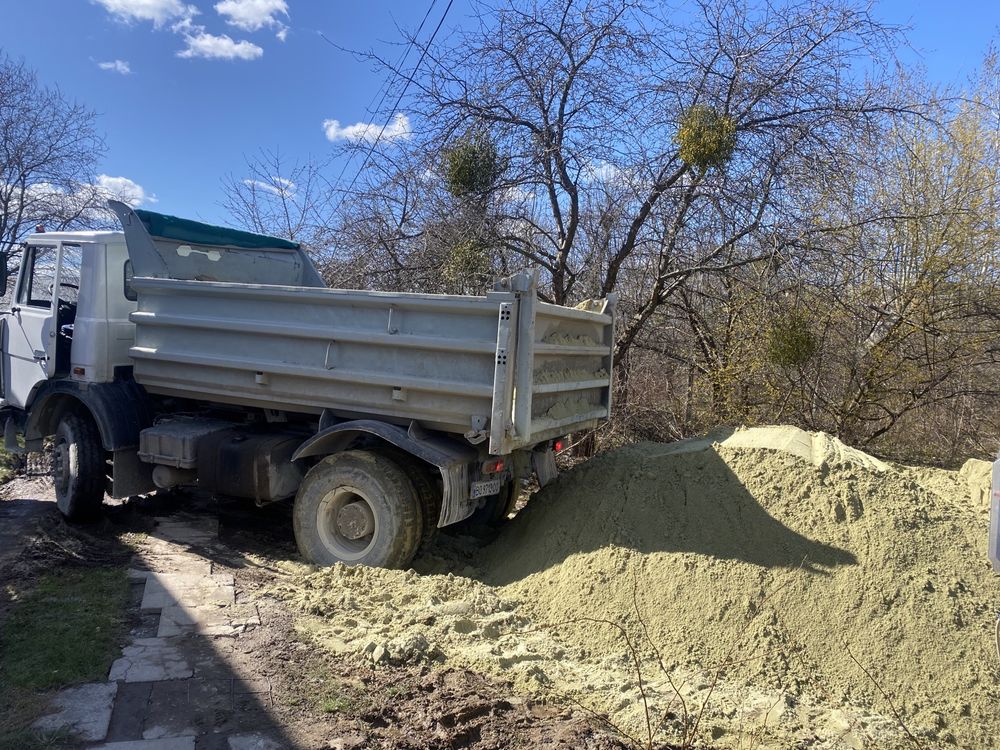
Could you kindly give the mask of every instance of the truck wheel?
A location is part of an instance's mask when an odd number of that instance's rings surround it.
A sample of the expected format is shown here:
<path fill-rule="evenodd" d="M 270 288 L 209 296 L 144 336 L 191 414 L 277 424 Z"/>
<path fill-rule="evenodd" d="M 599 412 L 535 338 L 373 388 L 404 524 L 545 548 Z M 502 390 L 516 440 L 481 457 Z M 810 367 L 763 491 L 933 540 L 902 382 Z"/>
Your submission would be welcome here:
<path fill-rule="evenodd" d="M 74 521 L 92 520 L 99 515 L 105 492 L 106 482 L 105 454 L 97 427 L 90 418 L 75 414 L 66 414 L 61 419 L 56 431 L 52 458 L 53 478 L 58 508 L 67 519 Z"/>
<path fill-rule="evenodd" d="M 512 511 L 518 499 L 515 481 L 510 481 L 503 485 L 499 493 L 485 499 L 484 505 L 472 513 L 469 517 L 446 528 L 451 529 L 460 534 L 464 534 L 482 539 L 490 539 L 496 536 Z"/>
<path fill-rule="evenodd" d="M 299 551 L 307 561 L 320 565 L 344 564 L 391 568 L 404 568 L 412 559 L 421 540 L 422 523 L 418 497 L 413 485 L 399 465 L 382 454 L 364 451 L 349 451 L 324 458 L 308 472 L 299 489 L 293 508 L 293 527 Z"/>
<path fill-rule="evenodd" d="M 394 446 L 385 445 L 375 449 L 400 466 L 412 483 L 419 501 L 422 519 L 422 532 L 418 550 L 431 547 L 437 536 L 438 528 L 437 524 L 441 509 L 442 502 L 441 489 L 436 486 L 427 464 Z"/>

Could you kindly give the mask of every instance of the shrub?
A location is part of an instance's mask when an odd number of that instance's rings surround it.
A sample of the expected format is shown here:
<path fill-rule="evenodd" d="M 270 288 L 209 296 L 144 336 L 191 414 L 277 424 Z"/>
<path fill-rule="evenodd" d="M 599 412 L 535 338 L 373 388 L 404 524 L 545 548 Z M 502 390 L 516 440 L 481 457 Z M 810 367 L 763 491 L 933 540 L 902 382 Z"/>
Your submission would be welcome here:
<path fill-rule="evenodd" d="M 493 141 L 487 133 L 475 133 L 462 137 L 444 151 L 444 172 L 445 184 L 449 192 L 456 197 L 479 196 L 489 192 L 493 188 L 503 172 L 503 165 Z"/>
<path fill-rule="evenodd" d="M 676 141 L 680 149 L 680 158 L 689 166 L 702 172 L 714 167 L 723 167 L 731 158 L 736 145 L 736 124 L 732 118 L 717 111 L 713 106 L 695 104 L 686 110 L 680 120 Z"/>
<path fill-rule="evenodd" d="M 774 365 L 785 368 L 802 366 L 812 358 L 818 349 L 818 340 L 811 330 L 807 319 L 801 313 L 793 312 L 781 318 L 773 325 L 768 333 L 767 348 L 767 358 Z"/>

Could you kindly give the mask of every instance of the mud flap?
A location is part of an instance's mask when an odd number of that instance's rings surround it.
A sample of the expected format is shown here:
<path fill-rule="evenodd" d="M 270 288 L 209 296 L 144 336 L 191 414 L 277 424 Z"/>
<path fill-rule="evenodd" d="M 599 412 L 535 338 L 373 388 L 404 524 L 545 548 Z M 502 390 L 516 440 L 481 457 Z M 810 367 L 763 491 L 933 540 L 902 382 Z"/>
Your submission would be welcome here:
<path fill-rule="evenodd" d="M 140 461 L 137 449 L 114 450 L 111 487 L 109 493 L 111 497 L 119 499 L 150 492 L 157 488 L 152 480 L 152 473 L 153 465 Z"/>
<path fill-rule="evenodd" d="M 543 451 L 536 451 L 532 452 L 532 467 L 534 470 L 540 487 L 543 487 L 555 479 L 558 475 L 558 470 L 556 466 L 554 452 L 551 449 Z"/>

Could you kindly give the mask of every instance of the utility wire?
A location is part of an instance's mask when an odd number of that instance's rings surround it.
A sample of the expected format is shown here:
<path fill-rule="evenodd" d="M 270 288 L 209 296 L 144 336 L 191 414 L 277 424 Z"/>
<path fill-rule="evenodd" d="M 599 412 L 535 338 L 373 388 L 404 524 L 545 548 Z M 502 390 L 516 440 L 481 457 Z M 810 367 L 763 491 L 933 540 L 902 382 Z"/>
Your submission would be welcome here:
<path fill-rule="evenodd" d="M 396 70 L 401 69 L 409 55 L 428 18 L 436 4 L 437 0 L 432 0 L 415 33 L 408 43 L 402 54 L 395 65 Z M 364 111 L 374 114 L 380 110 L 390 90 L 392 77 L 390 76 L 374 95 Z M 356 152 L 352 152 L 347 158 L 334 183 L 339 184 L 350 164 L 353 160 Z M 342 50 L 320 31 L 319 36 L 330 45 L 337 49 Z M 377 105 L 375 105 L 375 98 L 382 94 Z"/>
<path fill-rule="evenodd" d="M 395 102 L 392 109 L 394 115 L 417 73 L 430 47 L 443 24 L 455 0 L 450 0 L 426 44 L 422 48 L 421 54 L 411 72 L 407 78 L 400 93 Z M 357 172 L 332 213 L 336 216 L 347 197 L 352 191 L 358 178 L 365 168 L 379 143 L 384 132 L 389 125 L 391 121 L 383 126 L 374 140 Z M 416 34 L 412 41 L 416 39 Z"/>

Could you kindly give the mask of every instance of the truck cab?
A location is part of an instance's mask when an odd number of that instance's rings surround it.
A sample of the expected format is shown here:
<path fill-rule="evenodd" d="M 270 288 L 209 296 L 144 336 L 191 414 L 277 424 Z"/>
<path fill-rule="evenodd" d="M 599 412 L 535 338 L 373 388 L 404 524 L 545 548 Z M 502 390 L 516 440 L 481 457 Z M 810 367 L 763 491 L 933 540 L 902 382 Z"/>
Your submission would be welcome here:
<path fill-rule="evenodd" d="M 0 318 L 2 349 L 2 398 L 0 405 L 28 409 L 42 384 L 55 379 L 67 379 L 83 383 L 105 383 L 114 381 L 116 369 L 130 366 L 129 349 L 134 341 L 134 328 L 128 317 L 136 308 L 136 297 L 129 288 L 130 264 L 123 233 L 117 232 L 42 233 L 33 234 L 23 246 L 20 267 L 11 297 L 10 306 Z"/>

